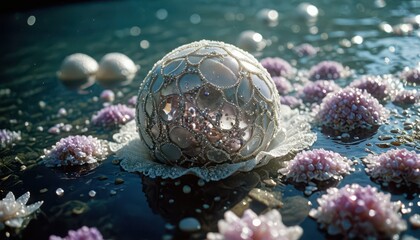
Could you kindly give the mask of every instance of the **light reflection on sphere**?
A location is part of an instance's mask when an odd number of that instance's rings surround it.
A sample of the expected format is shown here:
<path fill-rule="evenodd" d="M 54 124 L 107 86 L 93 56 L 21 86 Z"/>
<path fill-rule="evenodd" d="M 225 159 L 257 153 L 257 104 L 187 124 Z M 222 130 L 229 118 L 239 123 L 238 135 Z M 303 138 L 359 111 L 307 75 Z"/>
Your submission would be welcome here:
<path fill-rule="evenodd" d="M 267 72 L 252 55 L 232 45 L 213 41 L 203 40 L 184 45 L 174 50 L 157 62 L 141 84 L 136 109 L 136 118 L 140 136 L 158 162 L 185 167 L 208 166 L 224 163 L 232 163 L 244 161 L 255 157 L 261 150 L 266 150 L 278 128 L 279 98 L 274 83 Z"/>

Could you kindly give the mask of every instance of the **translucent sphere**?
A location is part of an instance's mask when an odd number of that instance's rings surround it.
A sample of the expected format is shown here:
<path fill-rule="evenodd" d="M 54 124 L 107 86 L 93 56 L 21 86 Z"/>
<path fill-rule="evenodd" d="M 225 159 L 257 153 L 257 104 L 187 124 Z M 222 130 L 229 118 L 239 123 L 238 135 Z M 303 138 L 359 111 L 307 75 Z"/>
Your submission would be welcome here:
<path fill-rule="evenodd" d="M 96 60 L 89 56 L 85 54 L 81 53 L 75 53 L 66 57 L 61 64 L 60 69 L 57 73 L 57 76 L 65 86 L 72 88 L 87 87 L 94 83 L 94 79 L 93 77 L 96 73 L 98 69 L 98 64 Z"/>
<path fill-rule="evenodd" d="M 98 71 L 96 75 L 96 79 L 98 83 L 106 87 L 121 85 L 127 85 L 132 81 L 136 74 L 138 70 L 138 66 L 127 56 L 121 53 L 113 52 L 114 53 L 109 53 L 102 57 L 99 63 Z"/>
<path fill-rule="evenodd" d="M 139 92 L 136 113 L 136 118 L 140 136 L 158 162 L 185 167 L 208 166 L 224 163 L 232 163 L 244 161 L 255 157 L 259 152 L 267 149 L 279 126 L 279 97 L 275 86 L 269 74 L 252 55 L 232 45 L 221 42 L 203 40 L 184 45 L 172 51 L 155 64 L 142 83 Z"/>
<path fill-rule="evenodd" d="M 266 42 L 261 34 L 257 32 L 251 30 L 248 30 L 241 32 L 237 40 L 237 46 L 244 50 L 249 52 L 254 53 L 258 52 L 264 49 L 266 45 Z"/>

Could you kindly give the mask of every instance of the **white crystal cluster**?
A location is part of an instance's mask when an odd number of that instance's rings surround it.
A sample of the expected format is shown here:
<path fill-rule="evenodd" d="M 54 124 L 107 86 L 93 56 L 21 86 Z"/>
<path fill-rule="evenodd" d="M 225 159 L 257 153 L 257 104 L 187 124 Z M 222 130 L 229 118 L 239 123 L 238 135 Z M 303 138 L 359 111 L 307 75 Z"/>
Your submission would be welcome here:
<path fill-rule="evenodd" d="M 0 229 L 2 229 L 5 225 L 14 228 L 20 228 L 23 224 L 26 219 L 30 218 L 30 215 L 40 208 L 44 201 L 39 201 L 30 205 L 26 205 L 27 201 L 28 202 L 30 195 L 28 191 L 17 199 L 15 199 L 14 193 L 9 192 L 0 202 Z"/>

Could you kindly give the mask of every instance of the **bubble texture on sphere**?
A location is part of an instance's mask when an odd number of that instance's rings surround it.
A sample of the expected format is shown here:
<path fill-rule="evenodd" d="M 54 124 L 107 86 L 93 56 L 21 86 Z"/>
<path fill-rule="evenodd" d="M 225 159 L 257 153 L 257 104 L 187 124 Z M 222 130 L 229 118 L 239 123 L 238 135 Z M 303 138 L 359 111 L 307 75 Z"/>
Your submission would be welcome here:
<path fill-rule="evenodd" d="M 287 179 L 291 179 L 295 182 L 303 182 L 307 183 L 313 180 L 324 181 L 331 179 L 337 180 L 341 180 L 344 175 L 348 175 L 353 170 L 351 166 L 352 162 L 348 159 L 335 152 L 329 151 L 322 149 L 313 149 L 315 150 L 303 151 L 297 154 L 292 160 L 288 162 L 286 167 L 279 170 L 279 172 L 286 176 Z"/>
<path fill-rule="evenodd" d="M 407 229 L 406 223 L 398 213 L 399 204 L 391 202 L 391 195 L 379 192 L 377 188 L 369 186 L 363 187 L 357 184 L 350 184 L 338 189 L 334 187 L 327 189 L 327 193 L 321 196 L 317 201 L 319 205 L 317 209 L 311 209 L 309 215 L 317 220 L 321 229 L 325 229 L 330 235 L 341 235 L 353 239 L 357 239 L 361 238 L 366 239 L 392 239 L 393 236 Z"/>
<path fill-rule="evenodd" d="M 366 171 L 372 178 L 381 182 L 386 183 L 392 182 L 400 184 L 406 184 L 408 185 L 412 183 L 420 186 L 420 154 L 416 154 L 416 152 L 405 149 L 395 149 L 393 150 L 388 150 L 388 151 L 378 155 L 369 154 L 363 161 L 366 165 Z"/>
<path fill-rule="evenodd" d="M 156 63 L 145 79 L 140 88 L 137 108 L 136 119 L 141 137 L 154 156 L 156 161 L 171 165 L 187 167 L 216 165 L 214 164 L 241 162 L 256 156 L 258 152 L 266 150 L 270 142 L 273 138 L 279 126 L 279 98 L 275 85 L 267 72 L 252 55 L 232 45 L 214 41 L 203 40 L 181 46 L 168 54 Z"/>
<path fill-rule="evenodd" d="M 329 128 L 343 132 L 348 132 L 355 129 L 364 128 L 370 129 L 371 128 L 383 124 L 387 119 L 389 115 L 389 111 L 382 106 L 378 101 L 378 100 L 368 93 L 357 88 L 348 87 L 335 92 L 333 92 L 327 95 L 323 100 L 316 114 L 315 119 L 319 124 Z"/>
<path fill-rule="evenodd" d="M 52 167 L 59 166 L 76 165 L 80 165 L 96 163 L 105 159 L 108 153 L 108 147 L 106 141 L 97 139 L 96 137 L 79 135 L 69 136 L 61 139 L 50 149 L 44 150 L 44 154 L 43 158 L 46 165 Z"/>
<path fill-rule="evenodd" d="M 58 73 L 58 77 L 63 81 L 82 80 L 86 80 L 97 72 L 98 68 L 98 64 L 96 60 L 89 56 L 85 54 L 81 53 L 75 53 L 66 57 L 63 61 L 61 65 L 60 70 Z"/>

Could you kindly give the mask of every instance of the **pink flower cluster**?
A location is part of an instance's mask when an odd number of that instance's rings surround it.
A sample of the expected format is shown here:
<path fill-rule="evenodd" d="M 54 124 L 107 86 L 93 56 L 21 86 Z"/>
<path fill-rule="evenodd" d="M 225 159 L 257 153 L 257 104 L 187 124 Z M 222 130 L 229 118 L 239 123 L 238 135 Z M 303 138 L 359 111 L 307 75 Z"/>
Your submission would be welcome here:
<path fill-rule="evenodd" d="M 309 72 L 309 78 L 312 80 L 335 80 L 346 76 L 347 75 L 346 70 L 342 64 L 338 62 L 334 61 L 322 61 L 312 67 Z"/>
<path fill-rule="evenodd" d="M 334 81 L 322 80 L 317 80 L 319 81 L 310 82 L 306 83 L 302 89 L 297 93 L 304 102 L 315 103 L 320 103 L 322 100 L 328 93 L 337 91 L 341 89 L 341 87 L 337 85 Z"/>
<path fill-rule="evenodd" d="M 347 132 L 359 128 L 370 128 L 374 126 L 383 124 L 387 119 L 389 115 L 389 111 L 380 104 L 377 99 L 373 97 L 368 93 L 356 88 L 352 88 L 348 87 L 333 93 L 328 94 L 323 100 L 316 114 L 315 119 L 321 125 L 343 132 Z"/>
<path fill-rule="evenodd" d="M 264 214 L 259 216 L 251 210 L 246 209 L 241 219 L 229 210 L 225 214 L 225 219 L 219 220 L 218 225 L 219 233 L 207 233 L 207 240 L 237 240 L 241 239 L 246 240 L 281 240 L 285 239 L 292 240 L 299 239 L 303 232 L 302 228 L 298 226 L 287 227 L 283 224 L 280 213 L 276 210 L 272 210 Z"/>
<path fill-rule="evenodd" d="M 407 228 L 406 223 L 398 213 L 401 205 L 391 202 L 391 195 L 380 192 L 374 187 L 370 186 L 363 187 L 357 184 L 346 185 L 340 189 L 334 188 L 327 189 L 327 193 L 321 196 L 317 201 L 319 205 L 317 209 L 312 209 L 308 215 L 316 219 L 319 224 L 321 229 L 325 229 L 330 235 L 342 235 L 350 239 L 358 238 L 369 239 L 390 239 L 394 236 Z"/>
<path fill-rule="evenodd" d="M 278 76 L 286 77 L 290 76 L 293 72 L 293 67 L 285 60 L 281 58 L 277 57 L 274 58 L 268 57 L 263 59 L 260 62 L 262 66 L 266 69 L 271 76 L 271 77 Z"/>
<path fill-rule="evenodd" d="M 366 171 L 372 178 L 380 180 L 382 182 L 387 183 L 391 182 L 408 184 L 412 183 L 420 186 L 420 154 L 416 154 L 416 152 L 405 149 L 393 149 L 379 155 L 374 155 L 370 154 L 363 160 L 366 165 Z"/>
<path fill-rule="evenodd" d="M 93 227 L 90 228 L 86 226 L 84 226 L 76 230 L 70 230 L 68 231 L 68 235 L 63 238 L 59 237 L 60 236 L 51 235 L 48 240 L 102 240 L 104 239 L 102 235 L 97 228 Z"/>
<path fill-rule="evenodd" d="M 127 106 L 123 104 L 116 104 L 118 105 L 113 105 L 107 106 L 102 109 L 98 112 L 92 116 L 92 124 L 97 125 L 105 127 L 111 127 L 124 124 L 133 119 L 134 119 L 135 113 L 135 109 Z"/>
<path fill-rule="evenodd" d="M 78 165 L 89 164 L 104 160 L 108 154 L 108 150 L 107 143 L 104 141 L 91 136 L 86 136 L 76 135 L 74 136 L 70 136 L 63 138 L 55 144 L 52 148 L 48 150 L 44 150 L 44 154 L 43 158 L 46 165 L 49 166 L 55 166 Z"/>
<path fill-rule="evenodd" d="M 340 180 L 342 179 L 344 175 L 348 175 L 353 170 L 351 166 L 352 162 L 348 159 L 335 152 L 329 151 L 322 149 L 313 149 L 315 150 L 303 151 L 297 154 L 292 160 L 288 162 L 286 167 L 279 170 L 280 173 L 286 176 L 286 179 L 291 179 L 295 182 L 303 182 L 307 183 L 313 180 L 323 181 L 331 179 Z"/>
<path fill-rule="evenodd" d="M 349 86 L 351 87 L 358 88 L 364 90 L 365 90 L 372 95 L 372 96 L 381 101 L 385 100 L 390 97 L 390 94 L 392 90 L 392 88 L 390 84 L 387 80 L 382 78 L 379 76 L 377 76 L 366 75 L 352 82 Z"/>

